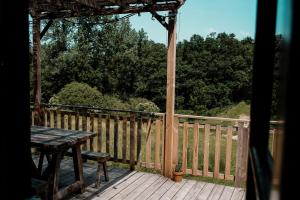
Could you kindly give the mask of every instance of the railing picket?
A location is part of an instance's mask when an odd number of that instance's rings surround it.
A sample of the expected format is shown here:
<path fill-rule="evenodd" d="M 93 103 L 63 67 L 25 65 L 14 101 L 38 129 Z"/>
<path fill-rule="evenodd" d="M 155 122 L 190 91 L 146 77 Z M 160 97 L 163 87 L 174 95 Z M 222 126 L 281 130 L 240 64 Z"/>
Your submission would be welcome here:
<path fill-rule="evenodd" d="M 44 111 L 44 126 L 47 127 L 48 127 L 48 113 L 46 109 Z"/>
<path fill-rule="evenodd" d="M 178 162 L 178 135 L 179 121 L 178 117 L 174 117 L 174 127 L 173 131 L 174 129 L 173 134 L 173 168 L 175 167 Z"/>
<path fill-rule="evenodd" d="M 199 124 L 197 121 L 194 125 L 194 129 L 193 142 L 193 155 L 192 170 L 192 174 L 196 176 L 198 171 L 198 158 L 199 146 L 198 148 L 199 140 L 198 142 L 199 138 Z"/>
<path fill-rule="evenodd" d="M 188 122 L 184 122 L 184 127 L 183 138 L 183 142 L 182 157 L 182 167 L 183 173 L 186 173 L 187 165 L 187 155 L 188 151 L 187 153 L 188 147 L 188 134 L 189 130 L 188 126 Z"/>
<path fill-rule="evenodd" d="M 125 163 L 126 163 L 127 145 L 127 118 L 125 117 L 123 117 L 123 125 L 122 140 L 122 162 Z"/>
<path fill-rule="evenodd" d="M 110 115 L 107 115 L 106 118 L 106 153 L 110 153 Z"/>
<path fill-rule="evenodd" d="M 62 121 L 61 116 L 61 112 L 59 111 L 57 111 L 57 117 L 56 115 L 57 119 L 57 126 L 55 127 L 60 128 L 62 127 L 61 124 L 61 119 Z"/>
<path fill-rule="evenodd" d="M 87 131 L 87 113 L 83 113 L 82 120 L 82 127 L 83 131 Z M 86 142 L 82 145 L 81 146 L 82 150 L 87 150 L 87 142 Z"/>
<path fill-rule="evenodd" d="M 207 177 L 208 176 L 209 164 L 209 145 L 210 129 L 210 124 L 205 124 L 204 137 L 204 149 L 203 154 L 204 152 L 203 161 L 203 176 Z"/>
<path fill-rule="evenodd" d="M 71 117 L 71 130 L 76 130 L 76 116 L 72 114 Z"/>
<path fill-rule="evenodd" d="M 216 128 L 215 146 L 215 152 L 214 169 L 214 178 L 219 178 L 220 162 L 220 158 L 221 142 L 221 125 L 217 125 Z"/>
<path fill-rule="evenodd" d="M 68 121 L 68 115 L 64 113 L 64 129 L 67 130 L 68 130 L 68 123 L 69 119 Z"/>
<path fill-rule="evenodd" d="M 55 121 L 54 120 L 54 111 L 52 110 L 50 110 L 50 127 L 53 128 L 54 128 Z"/>
<path fill-rule="evenodd" d="M 137 124 L 138 122 L 137 127 L 137 161 L 140 162 L 141 158 L 141 148 L 142 132 L 142 120 L 144 119 L 140 118 L 139 117 Z"/>
<path fill-rule="evenodd" d="M 97 141 L 97 150 L 98 152 L 102 152 L 102 129 L 103 131 L 102 126 L 102 115 L 99 114 L 98 117 L 98 126 Z"/>
<path fill-rule="evenodd" d="M 273 174 L 273 184 L 277 186 L 279 186 L 280 182 L 282 159 L 282 155 L 283 134 L 281 129 L 279 128 L 277 129 L 275 129 L 273 133 L 273 146 L 272 144 L 274 165 Z"/>
<path fill-rule="evenodd" d="M 118 157 L 118 140 L 119 142 L 118 127 L 119 121 L 118 116 L 115 116 L 114 119 L 114 161 L 117 161 Z"/>
<path fill-rule="evenodd" d="M 232 150 L 232 133 L 233 129 L 232 126 L 228 126 L 227 129 L 226 147 L 226 156 L 225 161 L 226 159 L 225 168 L 225 180 L 230 180 L 231 170 L 231 162 L 232 158 L 231 160 Z"/>
<path fill-rule="evenodd" d="M 156 123 L 156 134 L 155 151 L 155 169 L 160 170 L 161 168 L 160 157 L 160 153 L 161 139 L 160 141 L 161 135 L 161 120 L 157 119 L 155 125 Z"/>
<path fill-rule="evenodd" d="M 151 140 L 152 136 L 151 133 L 152 119 L 149 119 L 148 121 L 147 130 L 146 145 L 146 167 L 149 168 L 150 168 L 151 156 Z"/>
<path fill-rule="evenodd" d="M 131 113 L 130 120 L 130 170 L 134 170 L 135 166 L 135 117 L 133 113 Z"/>

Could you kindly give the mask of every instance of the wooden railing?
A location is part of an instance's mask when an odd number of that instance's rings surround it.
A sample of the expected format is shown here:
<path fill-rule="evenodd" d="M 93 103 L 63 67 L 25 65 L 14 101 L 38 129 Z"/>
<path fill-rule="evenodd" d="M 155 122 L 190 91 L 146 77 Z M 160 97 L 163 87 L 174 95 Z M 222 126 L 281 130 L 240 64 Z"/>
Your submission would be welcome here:
<path fill-rule="evenodd" d="M 49 127 L 54 127 L 75 130 L 81 130 L 95 132 L 96 136 L 93 141 L 89 141 L 81 148 L 94 151 L 110 153 L 112 161 L 129 164 L 131 169 L 134 169 L 135 165 L 151 169 L 162 170 L 164 146 L 165 113 L 156 113 L 138 112 L 122 110 L 111 110 L 92 107 L 78 106 L 44 105 L 43 114 L 43 125 Z M 240 186 L 244 184 L 246 179 L 249 135 L 249 120 L 225 118 L 175 114 L 173 150 L 173 168 L 177 163 L 182 163 L 183 172 L 187 175 L 200 176 L 231 181 L 234 181 L 236 186 Z M 271 133 L 269 147 L 275 162 L 280 162 L 280 158 L 282 135 L 278 126 L 282 123 L 271 121 L 270 133 Z M 279 172 L 276 167 L 274 170 L 274 182 L 278 181 L 279 176 Z M 35 120 L 34 112 L 32 112 L 32 125 L 36 124 Z"/>
<path fill-rule="evenodd" d="M 81 147 L 85 150 L 110 153 L 112 161 L 128 164 L 132 170 L 136 164 L 150 168 L 154 166 L 156 169 L 161 170 L 163 146 L 164 114 L 162 113 L 154 113 L 120 110 L 111 110 L 92 107 L 82 106 L 52 105 L 45 104 L 42 110 L 42 125 L 48 127 L 69 129 L 72 130 L 82 130 L 96 133 L 96 137 L 91 141 L 89 141 Z M 35 118 L 35 112 L 32 112 L 32 125 L 37 125 Z M 151 141 L 155 141 L 153 151 Z"/>
<path fill-rule="evenodd" d="M 246 180 L 249 136 L 249 120 L 226 118 L 175 114 L 173 152 L 173 163 L 174 167 L 177 163 L 182 163 L 184 173 L 196 176 L 212 177 L 213 178 L 234 181 L 236 186 L 240 186 L 244 184 Z M 271 121 L 270 134 L 271 132 L 270 143 L 270 149 L 275 159 L 281 159 L 277 152 L 280 152 L 280 144 L 283 137 L 278 128 L 279 122 Z M 274 172 L 276 180 L 277 173 L 275 168 Z"/>

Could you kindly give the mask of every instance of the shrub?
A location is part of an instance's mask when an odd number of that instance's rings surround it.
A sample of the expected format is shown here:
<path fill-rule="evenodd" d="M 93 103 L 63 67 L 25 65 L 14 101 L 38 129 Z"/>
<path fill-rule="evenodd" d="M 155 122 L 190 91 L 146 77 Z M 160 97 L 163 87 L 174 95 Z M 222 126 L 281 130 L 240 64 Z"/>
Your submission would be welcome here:
<path fill-rule="evenodd" d="M 75 82 L 71 82 L 63 87 L 57 94 L 50 98 L 49 103 L 52 104 L 58 104 L 75 105 L 96 106 L 102 106 L 103 100 L 103 95 L 95 88 L 90 87 L 88 84 Z"/>
<path fill-rule="evenodd" d="M 128 102 L 129 106 L 130 109 L 133 110 L 149 112 L 158 112 L 160 111 L 157 105 L 151 101 L 148 100 L 143 98 L 130 98 Z"/>

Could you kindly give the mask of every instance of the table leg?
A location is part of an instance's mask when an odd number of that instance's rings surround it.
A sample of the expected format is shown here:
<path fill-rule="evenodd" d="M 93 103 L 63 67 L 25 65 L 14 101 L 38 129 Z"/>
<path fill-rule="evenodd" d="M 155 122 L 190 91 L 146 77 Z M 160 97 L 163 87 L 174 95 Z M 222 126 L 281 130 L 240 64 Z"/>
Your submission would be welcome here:
<path fill-rule="evenodd" d="M 52 158 L 49 167 L 49 171 L 48 184 L 49 182 L 48 189 L 48 193 L 49 199 L 56 199 L 56 193 L 58 192 L 59 176 L 59 170 L 61 161 L 63 157 L 63 152 L 53 153 Z"/>
<path fill-rule="evenodd" d="M 83 165 L 82 161 L 81 154 L 80 144 L 78 144 L 73 147 L 72 148 L 73 160 L 75 176 L 75 180 L 80 182 L 80 192 L 82 193 L 84 192 L 85 182 L 84 184 L 83 169 Z"/>
<path fill-rule="evenodd" d="M 39 173 L 42 174 L 42 169 L 44 157 L 45 154 L 44 151 L 40 151 L 40 155 L 39 159 L 38 168 Z"/>

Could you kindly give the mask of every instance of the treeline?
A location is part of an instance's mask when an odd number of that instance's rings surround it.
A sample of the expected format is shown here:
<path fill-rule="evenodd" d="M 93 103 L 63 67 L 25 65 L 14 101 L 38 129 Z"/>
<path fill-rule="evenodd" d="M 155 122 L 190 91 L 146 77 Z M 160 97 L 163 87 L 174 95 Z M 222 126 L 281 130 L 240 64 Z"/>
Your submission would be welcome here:
<path fill-rule="evenodd" d="M 92 18 L 79 18 L 60 21 L 56 20 L 43 38 L 42 45 L 42 96 L 43 102 L 47 102 L 66 85 L 74 81 L 84 83 L 96 88 L 103 94 L 113 96 L 124 101 L 134 97 L 142 97 L 155 103 L 161 111 L 165 111 L 166 87 L 166 73 L 167 49 L 165 45 L 149 40 L 146 33 L 142 30 L 137 31 L 132 28 L 128 20 L 124 20 L 114 23 L 102 23 L 112 20 L 112 17 L 96 17 Z M 176 90 L 176 109 L 178 110 L 200 114 L 206 114 L 208 110 L 233 104 L 242 101 L 249 101 L 251 97 L 251 79 L 254 41 L 250 37 L 240 40 L 236 39 L 234 34 L 212 33 L 205 38 L 194 34 L 190 39 L 177 43 Z M 277 36 L 276 51 L 280 52 L 281 37 Z M 277 103 L 277 94 L 274 93 L 274 102 Z"/>

